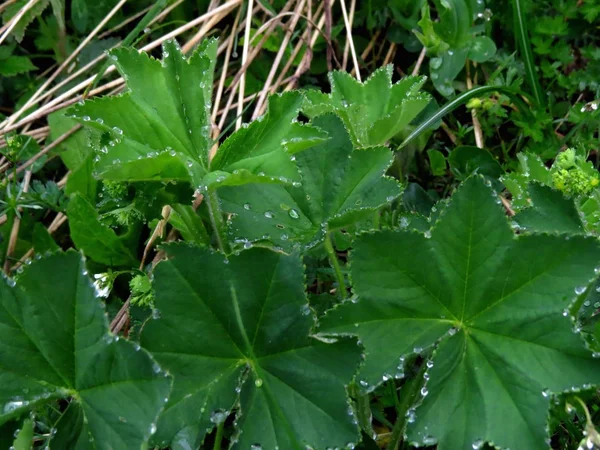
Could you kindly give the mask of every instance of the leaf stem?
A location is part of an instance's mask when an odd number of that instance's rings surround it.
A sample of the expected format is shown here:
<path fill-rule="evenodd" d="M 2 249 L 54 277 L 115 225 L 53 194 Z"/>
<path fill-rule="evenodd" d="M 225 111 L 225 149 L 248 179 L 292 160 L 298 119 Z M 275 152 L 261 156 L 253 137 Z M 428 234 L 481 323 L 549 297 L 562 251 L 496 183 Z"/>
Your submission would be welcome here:
<path fill-rule="evenodd" d="M 349 392 L 352 397 L 354 397 L 356 406 L 356 418 L 360 427 L 360 429 L 370 436 L 373 436 L 372 421 L 372 413 L 370 405 L 370 398 L 368 393 L 362 393 L 356 383 L 349 384 Z"/>
<path fill-rule="evenodd" d="M 221 252 L 226 255 L 230 253 L 230 249 L 225 230 L 225 224 L 223 220 L 223 215 L 220 206 L 220 202 L 217 193 L 214 189 L 209 189 L 206 194 L 207 201 L 207 205 L 211 222 L 217 242 L 217 245 Z"/>
<path fill-rule="evenodd" d="M 331 240 L 330 233 L 328 232 L 325 237 L 324 245 L 328 255 L 336 277 L 338 286 L 338 291 L 342 299 L 346 299 L 347 295 L 346 287 L 343 273 L 340 266 L 339 261 Z"/>
<path fill-rule="evenodd" d="M 404 439 L 404 432 L 407 422 L 407 415 L 411 406 L 414 405 L 420 394 L 420 390 L 423 383 L 423 376 L 427 368 L 425 361 L 423 361 L 417 373 L 412 377 L 407 379 L 401 389 L 399 404 L 397 404 L 397 418 L 392 431 L 391 436 L 387 450 L 398 450 Z"/>
<path fill-rule="evenodd" d="M 225 421 L 223 420 L 219 422 L 217 426 L 215 439 L 214 441 L 213 450 L 221 450 L 221 445 L 224 432 L 224 425 Z"/>

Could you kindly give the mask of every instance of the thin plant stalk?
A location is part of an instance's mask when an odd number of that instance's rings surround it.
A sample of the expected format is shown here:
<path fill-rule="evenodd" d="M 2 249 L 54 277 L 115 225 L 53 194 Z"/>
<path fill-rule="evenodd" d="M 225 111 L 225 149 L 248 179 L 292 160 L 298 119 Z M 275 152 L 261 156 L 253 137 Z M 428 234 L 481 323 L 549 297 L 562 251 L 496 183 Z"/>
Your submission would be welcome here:
<path fill-rule="evenodd" d="M 404 433 L 408 419 L 408 411 L 416 402 L 420 396 L 420 392 L 423 382 L 423 376 L 427 369 L 425 362 L 422 362 L 421 366 L 417 373 L 412 377 L 406 379 L 404 386 L 400 389 L 399 402 L 397 405 L 397 417 L 391 435 L 387 450 L 398 450 L 404 439 Z"/>
<path fill-rule="evenodd" d="M 213 447 L 213 450 L 221 450 L 222 440 L 224 432 L 224 420 L 223 420 L 218 423 L 216 430 L 216 434 Z"/>
<path fill-rule="evenodd" d="M 337 291 L 342 299 L 346 299 L 347 294 L 344 276 L 336 253 L 331 240 L 330 233 L 326 233 L 324 244 L 326 251 L 328 255 L 337 280 L 338 287 Z"/>
<path fill-rule="evenodd" d="M 223 219 L 223 214 L 220 206 L 220 202 L 216 190 L 209 188 L 205 197 L 209 213 L 210 219 L 212 225 L 219 250 L 226 255 L 230 254 L 230 249 L 226 234 L 225 223 Z"/>

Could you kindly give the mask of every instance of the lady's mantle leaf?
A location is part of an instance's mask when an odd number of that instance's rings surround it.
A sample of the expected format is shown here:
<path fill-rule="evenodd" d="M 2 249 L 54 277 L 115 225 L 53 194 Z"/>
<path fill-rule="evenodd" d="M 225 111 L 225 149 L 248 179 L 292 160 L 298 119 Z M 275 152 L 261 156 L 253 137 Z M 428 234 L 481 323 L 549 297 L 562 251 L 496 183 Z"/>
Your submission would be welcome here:
<path fill-rule="evenodd" d="M 219 148 L 210 165 L 210 171 L 217 175 L 215 181 L 209 176 L 204 184 L 208 186 L 233 185 L 270 182 L 286 183 L 300 180 L 298 170 L 290 157 L 296 153 L 311 147 L 327 139 L 327 135 L 320 130 L 309 125 L 299 123 L 296 119 L 304 98 L 300 92 L 294 91 L 270 97 L 267 114 L 240 129 L 228 138 Z"/>
<path fill-rule="evenodd" d="M 175 40 L 163 43 L 163 62 L 156 60 L 148 55 L 129 48 L 118 48 L 110 52 L 110 56 L 127 82 L 130 91 L 122 95 L 91 100 L 70 110 L 85 124 L 111 134 L 111 141 L 102 149 L 96 168 L 102 178 L 121 180 L 163 180 L 200 179 L 206 172 L 208 165 L 208 152 L 211 144 L 210 129 L 210 108 L 217 44 L 216 40 L 205 40 L 188 60 L 183 56 Z"/>
<path fill-rule="evenodd" d="M 335 71 L 329 74 L 331 93 L 325 94 L 311 90 L 306 92 L 307 100 L 302 110 L 310 117 L 314 117 L 331 112 L 337 114 L 344 122 L 355 145 L 362 147 L 384 144 L 401 131 L 426 107 L 430 100 L 430 95 L 418 92 L 426 78 L 410 76 L 392 85 L 392 66 L 388 65 L 379 69 L 364 83 L 359 82 L 346 72 Z"/>
<path fill-rule="evenodd" d="M 339 117 L 330 114 L 316 118 L 312 123 L 329 134 L 330 140 L 295 155 L 295 160 L 303 180 L 291 186 L 256 184 L 235 188 L 221 188 L 219 193 L 224 202 L 224 209 L 235 214 L 231 224 L 234 240 L 246 242 L 268 239 L 285 249 L 289 249 L 296 245 L 314 245 L 323 238 L 323 231 L 346 226 L 400 195 L 401 191 L 399 184 L 394 180 L 383 176 L 392 161 L 393 155 L 386 147 L 374 147 L 355 150 Z"/>
<path fill-rule="evenodd" d="M 108 265 L 115 266 L 125 266 L 133 264 L 136 260 L 135 257 L 111 228 L 101 223 L 95 208 L 84 197 L 79 194 L 74 194 L 71 198 L 67 210 L 71 235 L 71 237 L 77 248 L 85 252 L 87 256 L 97 262 Z"/>
<path fill-rule="evenodd" d="M 111 134 L 110 140 L 103 146 L 97 159 L 96 169 L 101 178 L 126 181 L 141 180 L 190 180 L 194 187 L 209 187 L 219 185 L 237 185 L 252 182 L 283 182 L 299 177 L 293 163 L 289 159 L 291 154 L 314 145 L 325 138 L 322 132 L 308 125 L 299 124 L 296 120 L 303 98 L 299 92 L 291 92 L 273 97 L 270 101 L 268 113 L 264 117 L 237 131 L 226 140 L 209 166 L 209 150 L 212 145 L 210 115 L 214 68 L 217 46 L 216 40 L 205 40 L 191 57 L 186 60 L 175 41 L 168 41 L 163 44 L 163 58 L 162 62 L 134 49 L 119 48 L 111 51 L 110 56 L 127 82 L 130 91 L 123 95 L 93 100 L 74 106 L 71 110 L 83 124 Z"/>
<path fill-rule="evenodd" d="M 531 206 L 524 209 L 514 217 L 514 221 L 519 225 L 522 230 L 538 232 L 557 232 L 564 233 L 583 234 L 585 230 L 573 199 L 565 197 L 562 192 L 555 190 L 550 187 L 533 182 L 527 186 L 529 195 L 528 200 Z"/>
<path fill-rule="evenodd" d="M 162 446 L 171 443 L 172 448 L 197 448 L 208 427 L 225 419 L 238 400 L 237 422 L 240 432 L 235 448 L 293 449 L 342 447 L 357 440 L 357 427 L 347 412 L 348 407 L 344 384 L 349 382 L 359 360 L 360 350 L 355 340 L 343 339 L 330 345 L 309 337 L 314 320 L 304 292 L 302 263 L 298 256 L 286 256 L 263 249 L 252 249 L 225 261 L 221 255 L 208 250 L 173 244 L 165 249 L 171 258 L 155 267 L 154 286 L 159 319 L 146 322 L 140 341 L 175 378 L 173 394 L 159 423 L 157 439 Z"/>
<path fill-rule="evenodd" d="M 71 398 L 79 405 L 86 425 L 84 438 L 80 434 L 72 438 L 89 444 L 90 448 L 124 450 L 145 448 L 146 442 L 155 430 L 154 423 L 168 396 L 171 383 L 145 351 L 138 351 L 131 343 L 117 339 L 109 334 L 105 313 L 85 272 L 84 262 L 76 252 L 69 252 L 33 262 L 19 277 L 17 286 L 12 280 L 0 282 L 0 416 L 0 424 L 52 399 Z M 60 448 L 75 448 L 70 445 Z"/>
<path fill-rule="evenodd" d="M 547 448 L 545 426 L 551 393 L 600 381 L 600 364 L 584 346 L 565 310 L 575 296 L 594 276 L 594 268 L 600 260 L 600 246 L 597 240 L 578 236 L 540 234 L 514 236 L 491 190 L 479 178 L 472 177 L 463 184 L 431 232 L 388 231 L 366 235 L 358 239 L 351 260 L 352 276 L 359 303 L 346 303 L 328 313 L 322 321 L 322 331 L 329 333 L 357 334 L 365 346 L 367 357 L 361 376 L 363 385 L 376 385 L 387 376 L 395 376 L 402 356 L 438 343 L 421 406 L 416 411 L 417 420 L 409 430 L 409 438 L 421 443 L 438 441 L 440 450 L 470 449 L 474 443 L 488 441 L 499 447 L 534 450 Z"/>

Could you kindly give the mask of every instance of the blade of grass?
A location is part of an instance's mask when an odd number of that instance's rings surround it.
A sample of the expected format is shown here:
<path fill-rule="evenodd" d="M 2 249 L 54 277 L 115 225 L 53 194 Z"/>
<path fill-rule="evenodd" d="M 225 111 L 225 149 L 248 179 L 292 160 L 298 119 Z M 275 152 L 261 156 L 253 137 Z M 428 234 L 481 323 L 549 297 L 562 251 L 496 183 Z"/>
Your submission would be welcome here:
<path fill-rule="evenodd" d="M 533 96 L 538 106 L 544 106 L 545 104 L 542 88 L 536 73 L 531 44 L 524 15 L 522 0 L 511 0 L 513 9 L 514 23 L 514 29 L 515 39 L 525 66 L 527 80 L 533 92 Z"/>
<path fill-rule="evenodd" d="M 503 86 L 482 86 L 470 90 L 463 93 L 442 107 L 434 114 L 418 125 L 412 132 L 400 145 L 399 149 L 403 147 L 429 129 L 435 123 L 447 114 L 451 112 L 461 105 L 466 103 L 472 98 L 493 92 L 499 92 L 509 97 L 521 113 L 525 115 L 530 115 L 529 107 L 514 90 Z"/>

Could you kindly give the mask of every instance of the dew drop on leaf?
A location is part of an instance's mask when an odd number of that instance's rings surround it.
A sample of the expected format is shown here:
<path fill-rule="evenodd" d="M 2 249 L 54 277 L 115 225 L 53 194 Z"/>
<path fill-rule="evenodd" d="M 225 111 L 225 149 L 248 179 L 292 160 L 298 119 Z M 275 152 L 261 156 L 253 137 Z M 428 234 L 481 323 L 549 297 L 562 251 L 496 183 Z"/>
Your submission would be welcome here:
<path fill-rule="evenodd" d="M 542 395 L 545 399 L 546 398 L 550 396 L 550 390 L 546 388 L 542 390 Z"/>
<path fill-rule="evenodd" d="M 428 445 L 433 445 L 437 443 L 437 439 L 435 437 L 431 436 L 425 436 L 423 439 L 423 444 Z"/>
<path fill-rule="evenodd" d="M 584 286 L 579 286 L 575 288 L 575 293 L 576 295 L 580 295 L 584 293 L 586 289 L 586 287 Z"/>
<path fill-rule="evenodd" d="M 473 450 L 477 450 L 481 448 L 482 447 L 484 443 L 483 439 L 478 439 L 474 441 L 472 445 Z"/>
<path fill-rule="evenodd" d="M 259 378 L 258 377 L 255 381 L 255 386 L 259 388 L 263 385 L 263 380 Z"/>
<path fill-rule="evenodd" d="M 270 211 L 266 211 L 264 214 L 265 217 L 269 219 L 272 219 L 273 217 L 273 213 Z"/>

